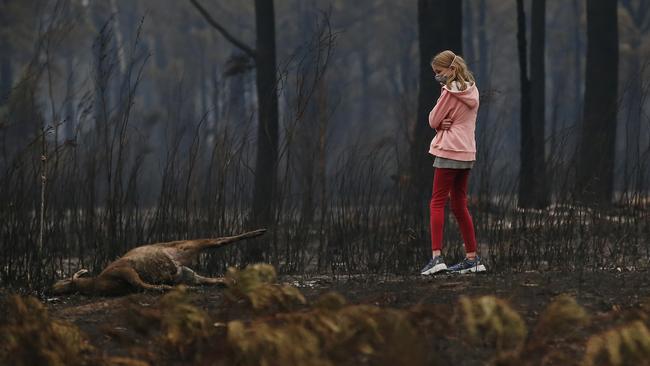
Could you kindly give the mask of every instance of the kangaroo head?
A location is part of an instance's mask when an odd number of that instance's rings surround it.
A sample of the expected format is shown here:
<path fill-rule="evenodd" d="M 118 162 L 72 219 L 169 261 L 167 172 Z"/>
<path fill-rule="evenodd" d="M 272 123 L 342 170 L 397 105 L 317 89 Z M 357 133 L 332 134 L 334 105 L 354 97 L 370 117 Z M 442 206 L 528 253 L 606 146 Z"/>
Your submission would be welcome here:
<path fill-rule="evenodd" d="M 76 281 L 82 276 L 88 273 L 88 269 L 81 269 L 74 274 L 71 278 L 57 281 L 52 287 L 52 294 L 62 294 L 71 293 L 77 291 Z"/>

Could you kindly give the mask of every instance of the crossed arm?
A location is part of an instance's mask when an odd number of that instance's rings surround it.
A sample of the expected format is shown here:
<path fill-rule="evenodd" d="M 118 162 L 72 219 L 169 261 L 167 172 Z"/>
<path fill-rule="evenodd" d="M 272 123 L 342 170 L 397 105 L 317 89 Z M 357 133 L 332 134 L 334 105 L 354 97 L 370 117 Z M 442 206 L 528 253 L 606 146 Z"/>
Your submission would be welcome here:
<path fill-rule="evenodd" d="M 429 115 L 429 123 L 430 127 L 437 130 L 449 130 L 453 122 L 451 119 L 447 118 L 447 115 L 449 111 L 450 95 L 443 89 L 441 94 L 434 107 Z"/>

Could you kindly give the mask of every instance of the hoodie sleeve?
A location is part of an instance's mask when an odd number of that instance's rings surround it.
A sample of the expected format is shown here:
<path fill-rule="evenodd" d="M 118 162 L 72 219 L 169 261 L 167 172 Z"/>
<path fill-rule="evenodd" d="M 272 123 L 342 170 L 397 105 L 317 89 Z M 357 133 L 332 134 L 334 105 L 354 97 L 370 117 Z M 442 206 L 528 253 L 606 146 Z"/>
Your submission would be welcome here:
<path fill-rule="evenodd" d="M 447 115 L 449 111 L 450 103 L 450 99 L 449 92 L 443 88 L 441 95 L 436 104 L 432 110 L 429 115 L 429 124 L 432 129 L 437 129 L 441 122 Z"/>

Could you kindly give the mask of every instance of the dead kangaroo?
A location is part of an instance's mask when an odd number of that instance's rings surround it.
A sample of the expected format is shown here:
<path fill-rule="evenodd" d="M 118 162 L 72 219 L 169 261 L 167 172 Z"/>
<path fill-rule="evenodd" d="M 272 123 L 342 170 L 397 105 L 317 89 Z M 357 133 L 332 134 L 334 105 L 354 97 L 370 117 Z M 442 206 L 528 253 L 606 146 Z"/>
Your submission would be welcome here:
<path fill-rule="evenodd" d="M 112 262 L 96 277 L 81 277 L 89 271 L 83 269 L 74 274 L 70 279 L 57 281 L 52 288 L 53 294 L 62 294 L 76 292 L 92 295 L 119 295 L 141 290 L 169 290 L 175 284 L 198 285 L 223 284 L 223 278 L 211 278 L 200 276 L 188 267 L 198 256 L 201 251 L 205 249 L 218 247 L 244 239 L 256 237 L 265 233 L 267 229 L 260 229 L 234 236 L 210 239 L 185 240 L 145 245 L 132 249 L 120 258 Z"/>

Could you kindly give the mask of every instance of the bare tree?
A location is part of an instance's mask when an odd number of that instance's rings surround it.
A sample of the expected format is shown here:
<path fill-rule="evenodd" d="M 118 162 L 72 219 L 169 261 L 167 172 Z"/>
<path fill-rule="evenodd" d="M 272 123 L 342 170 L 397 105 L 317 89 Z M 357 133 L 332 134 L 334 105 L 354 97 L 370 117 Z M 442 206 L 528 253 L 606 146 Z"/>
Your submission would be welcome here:
<path fill-rule="evenodd" d="M 429 144 L 434 134 L 427 122 L 428 114 L 433 107 L 440 93 L 440 88 L 433 78 L 433 72 L 430 65 L 433 56 L 437 53 L 447 49 L 460 53 L 462 46 L 462 2 L 453 0 L 418 0 L 418 17 L 420 64 L 420 74 L 417 117 L 413 134 L 411 149 L 411 177 L 414 191 L 418 202 L 424 194 L 429 194 L 433 175 L 433 168 L 431 168 L 431 160 L 427 152 Z"/>
<path fill-rule="evenodd" d="M 256 68 L 256 80 L 258 100 L 258 146 L 253 197 L 253 221 L 260 223 L 268 224 L 272 219 L 273 205 L 276 189 L 276 178 L 278 155 L 278 108 L 275 33 L 274 4 L 272 0 L 255 0 L 256 36 L 256 49 L 251 48 L 234 36 L 212 17 L 210 13 L 196 0 L 189 0 L 210 25 L 218 31 L 230 42 L 245 53 L 249 57 L 254 60 Z"/>
<path fill-rule="evenodd" d="M 479 0 L 478 33 L 478 55 L 479 59 L 478 74 L 478 82 L 484 84 L 483 88 L 489 88 L 489 85 L 484 85 L 488 80 L 488 46 L 486 26 L 486 13 L 487 11 L 486 0 Z"/>
<path fill-rule="evenodd" d="M 587 1 L 587 50 L 584 118 L 578 156 L 576 191 L 577 196 L 584 202 L 590 201 L 599 204 L 608 204 L 612 200 L 616 133 L 619 49 L 618 37 L 617 0 L 601 0 L 597 1 Z"/>
<path fill-rule="evenodd" d="M 518 29 L 517 33 L 520 71 L 521 93 L 521 146 L 520 157 L 519 206 L 529 208 L 542 208 L 548 206 L 548 198 L 546 178 L 545 153 L 545 65 L 544 61 L 545 53 L 545 0 L 533 0 L 532 7 L 531 53 L 530 58 L 531 71 L 529 80 L 527 63 L 526 28 L 525 14 L 523 0 L 517 0 L 517 19 Z"/>
<path fill-rule="evenodd" d="M 10 39 L 9 35 L 12 33 L 7 30 L 11 25 L 8 18 L 10 15 L 5 8 L 9 5 L 3 2 L 0 6 L 0 107 L 4 106 L 7 102 L 10 94 L 13 82 L 13 71 L 11 59 L 12 52 Z"/>
<path fill-rule="evenodd" d="M 256 26 L 256 52 L 256 64 L 257 68 L 256 79 L 258 98 L 258 146 L 255 173 L 253 204 L 253 212 L 254 220 L 264 224 L 271 222 L 272 210 L 276 188 L 276 175 L 278 155 L 278 106 L 276 64 L 274 5 L 273 0 L 255 0 Z"/>
<path fill-rule="evenodd" d="M 640 192 L 644 189 L 645 183 L 644 169 L 642 165 L 642 123 L 643 107 L 645 102 L 643 74 L 647 66 L 642 59 L 642 48 L 643 38 L 650 29 L 650 2 L 646 1 L 622 0 L 623 11 L 621 19 L 621 29 L 628 30 L 620 35 L 622 39 L 627 38 L 624 46 L 627 51 L 625 55 L 629 63 L 626 79 L 626 88 L 625 92 L 627 103 L 626 107 L 627 113 L 624 117 L 625 125 L 625 158 L 623 164 L 623 191 L 630 190 Z"/>
<path fill-rule="evenodd" d="M 4 106 L 8 100 L 11 89 L 13 82 L 13 73 L 11 59 L 11 48 L 9 42 L 3 37 L 0 36 L 0 103 L 0 107 Z M 0 13 L 0 22 L 2 16 Z"/>
<path fill-rule="evenodd" d="M 573 66 L 574 70 L 573 73 L 574 77 L 573 82 L 574 91 L 573 92 L 576 100 L 576 104 L 574 107 L 574 121 L 578 122 L 581 118 L 583 99 L 581 76 L 582 76 L 582 67 L 581 62 L 584 52 L 583 54 L 584 41 L 580 33 L 580 22 L 576 21 L 571 23 L 571 29 L 574 48 L 573 51 Z M 571 5 L 575 20 L 576 19 L 581 19 L 583 9 L 579 0 L 573 0 Z"/>

